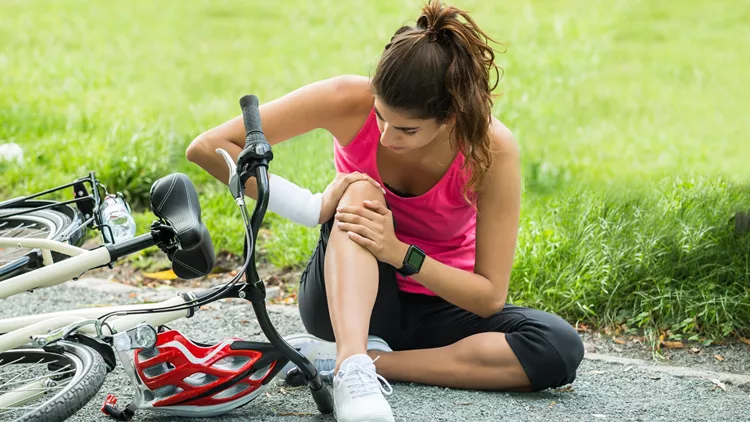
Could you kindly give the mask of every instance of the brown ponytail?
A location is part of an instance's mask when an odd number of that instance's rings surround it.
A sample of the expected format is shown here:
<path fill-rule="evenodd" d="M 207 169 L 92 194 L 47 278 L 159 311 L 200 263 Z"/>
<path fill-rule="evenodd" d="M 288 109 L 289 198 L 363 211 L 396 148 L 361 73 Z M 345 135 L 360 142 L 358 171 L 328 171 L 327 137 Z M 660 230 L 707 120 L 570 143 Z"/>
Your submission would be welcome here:
<path fill-rule="evenodd" d="M 371 83 L 374 94 L 378 95 L 389 107 L 408 113 L 412 118 L 421 119 L 433 118 L 442 121 L 455 115 L 455 124 L 451 139 L 466 158 L 466 165 L 471 172 L 470 179 L 465 191 L 476 190 L 490 166 L 492 158 L 488 131 L 491 120 L 492 92 L 499 82 L 500 74 L 498 67 L 494 62 L 494 52 L 487 41 L 494 41 L 481 30 L 467 12 L 451 6 L 442 6 L 438 0 L 425 5 L 414 27 L 404 26 L 398 29 L 386 46 Z M 494 84 L 489 80 L 493 69 L 496 75 Z"/>

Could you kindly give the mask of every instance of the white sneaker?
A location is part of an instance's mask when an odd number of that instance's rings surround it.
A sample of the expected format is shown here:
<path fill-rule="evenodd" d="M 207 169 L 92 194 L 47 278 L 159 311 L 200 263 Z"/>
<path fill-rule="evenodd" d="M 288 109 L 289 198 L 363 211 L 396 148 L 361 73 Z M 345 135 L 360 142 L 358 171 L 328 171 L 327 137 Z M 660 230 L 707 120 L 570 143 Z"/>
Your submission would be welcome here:
<path fill-rule="evenodd" d="M 292 347 L 299 350 L 317 369 L 323 381 L 332 382 L 333 378 L 333 373 L 336 363 L 336 347 L 335 343 L 326 341 L 309 334 L 303 333 L 289 336 L 284 338 Z M 297 366 L 292 362 L 288 362 L 286 366 L 278 373 L 277 377 L 286 377 L 287 373 Z"/>
<path fill-rule="evenodd" d="M 322 380 L 329 383 L 333 382 L 336 359 L 336 343 L 323 340 L 315 336 L 306 333 L 302 333 L 289 336 L 284 338 L 292 347 L 299 350 L 317 369 Z M 381 338 L 376 336 L 368 336 L 367 350 L 378 350 L 388 352 L 392 351 L 388 344 Z M 288 362 L 286 366 L 277 374 L 277 377 L 285 377 L 288 372 L 296 366 L 293 362 Z"/>
<path fill-rule="evenodd" d="M 376 373 L 376 368 L 373 360 L 367 354 L 358 354 L 348 358 L 341 364 L 341 368 L 336 374 L 333 381 L 334 414 L 338 422 L 395 422 L 392 410 L 383 393 L 387 395 L 392 394 L 392 389 L 386 380 Z"/>

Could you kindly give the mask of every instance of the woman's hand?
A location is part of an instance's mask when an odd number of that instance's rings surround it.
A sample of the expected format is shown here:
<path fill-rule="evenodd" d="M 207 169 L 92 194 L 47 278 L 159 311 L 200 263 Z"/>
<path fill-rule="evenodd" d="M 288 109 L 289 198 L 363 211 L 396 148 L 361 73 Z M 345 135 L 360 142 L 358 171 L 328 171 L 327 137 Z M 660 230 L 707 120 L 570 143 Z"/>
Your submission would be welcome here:
<path fill-rule="evenodd" d="M 371 183 L 385 194 L 385 191 L 379 183 L 366 174 L 358 172 L 350 173 L 338 173 L 336 177 L 326 188 L 322 195 L 322 200 L 319 223 L 322 224 L 329 220 L 334 214 L 335 210 L 348 186 L 357 181 L 367 180 Z"/>
<path fill-rule="evenodd" d="M 379 201 L 365 200 L 362 206 L 339 206 L 335 215 L 337 228 L 348 233 L 349 238 L 370 251 L 378 261 L 385 262 L 397 268 L 402 267 L 404 257 L 409 247 L 396 237 L 393 222 L 392 213 L 386 206 Z"/>

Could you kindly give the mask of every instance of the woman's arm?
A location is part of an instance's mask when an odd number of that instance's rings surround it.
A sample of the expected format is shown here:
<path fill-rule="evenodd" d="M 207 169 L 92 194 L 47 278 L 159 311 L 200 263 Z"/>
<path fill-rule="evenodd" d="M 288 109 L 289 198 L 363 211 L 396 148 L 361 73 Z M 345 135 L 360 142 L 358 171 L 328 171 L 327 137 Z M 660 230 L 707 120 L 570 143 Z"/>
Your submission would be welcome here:
<path fill-rule="evenodd" d="M 351 140 L 360 128 L 370 109 L 372 101 L 367 78 L 356 76 L 339 76 L 306 85 L 279 98 L 259 106 L 263 130 L 267 140 L 272 145 L 319 128 L 328 130 L 339 140 Z M 223 148 L 228 152 L 235 162 L 245 143 L 245 131 L 242 114 L 203 133 L 194 139 L 187 149 L 185 158 L 198 165 L 223 183 L 228 183 L 228 173 L 226 165 L 221 156 L 215 152 L 217 148 Z M 257 187 L 253 177 L 246 183 L 246 194 L 257 200 Z"/>
<path fill-rule="evenodd" d="M 518 147 L 510 131 L 499 122 L 495 121 L 492 132 L 495 152 L 492 165 L 483 183 L 483 187 L 478 198 L 478 211 L 476 233 L 476 260 L 474 273 L 452 267 L 427 257 L 419 273 L 411 277 L 449 302 L 483 317 L 487 317 L 501 310 L 505 304 L 517 240 L 520 211 L 521 189 L 521 178 Z M 401 267 L 401 261 L 409 245 L 399 244 L 398 261 L 391 263 L 397 267 Z"/>
<path fill-rule="evenodd" d="M 511 134 L 499 121 L 495 121 L 490 133 L 493 139 L 493 162 L 479 190 L 476 235 L 476 255 L 474 272 L 462 270 L 442 263 L 428 256 L 423 263 L 420 272 L 411 277 L 449 302 L 483 317 L 487 317 L 501 310 L 505 304 L 517 239 L 520 212 L 521 180 L 518 148 Z M 397 268 L 401 267 L 409 246 L 398 239 L 394 230 L 392 213 L 381 201 L 364 201 L 362 206 L 356 205 L 340 206 L 336 215 L 337 224 L 340 229 L 346 231 L 351 239 L 368 250 L 379 260 Z"/>

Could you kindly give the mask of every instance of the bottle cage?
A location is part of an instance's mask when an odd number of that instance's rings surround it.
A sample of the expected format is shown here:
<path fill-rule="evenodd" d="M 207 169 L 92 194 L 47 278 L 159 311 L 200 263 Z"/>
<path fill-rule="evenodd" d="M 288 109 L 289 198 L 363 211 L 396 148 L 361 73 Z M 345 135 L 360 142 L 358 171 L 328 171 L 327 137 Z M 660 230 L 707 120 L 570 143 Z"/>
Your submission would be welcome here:
<path fill-rule="evenodd" d="M 288 360 L 275 351 L 269 343 L 249 342 L 234 338 L 224 340 L 214 346 L 193 342 L 176 330 L 167 330 L 158 334 L 156 344 L 154 348 L 117 351 L 126 372 L 137 389 L 134 401 L 137 408 L 177 415 L 208 416 L 221 415 L 246 404 L 260 394 L 267 384 Z"/>

